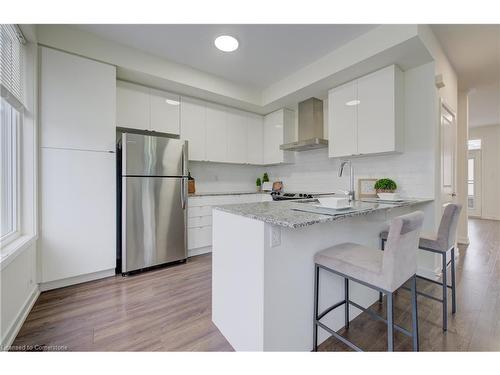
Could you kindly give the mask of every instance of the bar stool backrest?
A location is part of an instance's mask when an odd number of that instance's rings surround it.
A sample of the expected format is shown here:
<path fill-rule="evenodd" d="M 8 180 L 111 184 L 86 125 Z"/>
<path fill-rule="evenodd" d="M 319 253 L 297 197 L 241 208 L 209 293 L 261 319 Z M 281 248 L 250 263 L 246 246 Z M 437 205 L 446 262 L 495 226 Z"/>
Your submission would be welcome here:
<path fill-rule="evenodd" d="M 437 240 L 439 245 L 443 251 L 447 251 L 455 245 L 458 221 L 462 207 L 463 206 L 459 204 L 451 203 L 445 207 L 440 223 L 437 236 Z"/>
<path fill-rule="evenodd" d="M 420 210 L 412 213 L 394 218 L 391 222 L 389 230 L 387 243 L 383 253 L 383 272 L 386 278 L 387 284 L 391 288 L 390 292 L 395 291 L 416 273 L 417 267 L 416 255 L 419 242 L 420 232 L 423 224 L 424 214 Z"/>

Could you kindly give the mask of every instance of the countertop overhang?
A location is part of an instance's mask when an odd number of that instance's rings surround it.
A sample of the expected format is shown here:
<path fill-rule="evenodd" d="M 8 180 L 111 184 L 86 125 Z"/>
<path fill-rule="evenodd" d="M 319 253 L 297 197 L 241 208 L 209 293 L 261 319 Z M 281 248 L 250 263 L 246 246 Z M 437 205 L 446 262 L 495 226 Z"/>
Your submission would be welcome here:
<path fill-rule="evenodd" d="M 294 229 L 316 224 L 331 222 L 350 217 L 366 215 L 379 211 L 388 210 L 394 208 L 417 205 L 432 202 L 434 199 L 426 198 L 407 198 L 405 201 L 399 202 L 384 203 L 380 202 L 371 202 L 367 200 L 357 201 L 354 202 L 354 207 L 359 207 L 358 211 L 343 213 L 340 211 L 335 216 L 309 212 L 299 211 L 295 209 L 303 209 L 305 204 L 313 204 L 313 201 L 308 202 L 288 201 L 279 201 L 225 205 L 215 206 L 213 209 L 265 222 L 271 224 Z"/>

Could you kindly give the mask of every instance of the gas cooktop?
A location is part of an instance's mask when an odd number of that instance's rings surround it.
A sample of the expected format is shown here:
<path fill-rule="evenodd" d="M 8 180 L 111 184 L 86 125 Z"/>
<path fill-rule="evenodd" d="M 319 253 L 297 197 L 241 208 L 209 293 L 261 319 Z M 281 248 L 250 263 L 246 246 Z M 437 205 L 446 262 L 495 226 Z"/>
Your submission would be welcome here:
<path fill-rule="evenodd" d="M 322 195 L 331 195 L 335 193 L 307 193 L 301 192 L 297 193 L 285 192 L 274 191 L 270 193 L 274 201 L 287 200 L 291 200 L 308 199 L 312 199 Z"/>

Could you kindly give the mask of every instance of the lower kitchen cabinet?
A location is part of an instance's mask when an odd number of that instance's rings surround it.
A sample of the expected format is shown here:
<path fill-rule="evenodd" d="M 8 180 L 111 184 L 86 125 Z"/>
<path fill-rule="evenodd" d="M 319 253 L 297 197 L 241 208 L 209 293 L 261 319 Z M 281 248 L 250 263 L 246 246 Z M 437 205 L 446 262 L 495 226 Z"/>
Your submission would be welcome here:
<path fill-rule="evenodd" d="M 42 148 L 40 152 L 40 218 L 41 222 L 39 246 L 42 284 L 110 270 L 114 271 L 116 264 L 116 238 L 115 153 Z"/>
<path fill-rule="evenodd" d="M 188 227 L 187 231 L 188 235 L 188 255 L 192 256 L 210 252 L 212 247 L 212 211 L 214 206 L 226 204 L 245 203 L 255 203 L 273 200 L 269 194 L 261 193 L 253 194 L 224 195 L 210 196 L 195 196 L 189 197 L 188 204 Z"/>

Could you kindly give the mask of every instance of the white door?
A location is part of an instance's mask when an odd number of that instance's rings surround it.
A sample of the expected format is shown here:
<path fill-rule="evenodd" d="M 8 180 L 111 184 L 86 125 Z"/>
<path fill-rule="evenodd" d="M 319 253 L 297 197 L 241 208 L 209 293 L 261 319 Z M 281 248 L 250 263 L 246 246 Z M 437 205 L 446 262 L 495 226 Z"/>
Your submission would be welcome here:
<path fill-rule="evenodd" d="M 260 165 L 263 164 L 263 144 L 264 140 L 263 131 L 263 117 L 257 114 L 253 114 L 247 113 L 247 162 L 250 164 Z"/>
<path fill-rule="evenodd" d="M 206 111 L 206 157 L 208 161 L 221 162 L 227 162 L 227 145 L 228 141 L 227 126 L 227 115 L 224 107 L 213 104 L 207 104 Z"/>
<path fill-rule="evenodd" d="M 440 123 L 441 145 L 441 200 L 443 205 L 450 203 L 455 201 L 456 193 L 455 187 L 456 183 L 455 179 L 456 173 L 456 115 L 442 102 L 441 109 Z"/>
<path fill-rule="evenodd" d="M 206 160 L 206 109 L 204 103 L 193 99 L 182 97 L 181 100 L 181 130 L 181 139 L 188 141 L 188 159 L 194 161 L 202 161 Z"/>
<path fill-rule="evenodd" d="M 116 94 L 116 118 L 117 126 L 120 127 L 143 130 L 148 130 L 150 127 L 150 99 L 149 88 L 122 81 L 117 81 Z"/>
<path fill-rule="evenodd" d="M 358 79 L 357 84 L 357 99 L 359 103 L 357 106 L 357 154 L 368 154 L 390 152 L 395 150 L 395 78 L 394 65 Z"/>
<path fill-rule="evenodd" d="M 42 282 L 48 282 L 106 270 L 114 269 L 116 265 L 116 217 L 115 176 L 116 162 L 114 153 L 41 148 L 40 170 L 41 182 L 40 186 L 41 222 L 40 241 Z"/>
<path fill-rule="evenodd" d="M 65 148 L 72 149 L 110 151 L 115 149 L 116 133 L 115 127 L 116 75 L 115 67 L 77 56 L 47 48 L 41 48 L 40 100 L 41 116 L 41 147 Z"/>
<path fill-rule="evenodd" d="M 340 157 L 353 155 L 357 154 L 357 86 L 356 82 L 351 82 L 347 84 L 336 88 L 329 92 L 328 107 L 329 126 L 328 130 L 329 146 L 329 157 Z"/>
<path fill-rule="evenodd" d="M 481 150 L 468 151 L 468 173 L 467 182 L 468 186 L 467 189 L 468 215 L 474 217 L 481 217 L 482 213 L 482 207 L 481 192 L 482 188 L 481 183 Z"/>
<path fill-rule="evenodd" d="M 284 162 L 284 155 L 282 150 L 280 150 L 280 145 L 284 143 L 284 114 L 283 110 L 279 110 L 270 114 L 269 114 L 264 117 L 264 164 L 276 164 Z"/>
<path fill-rule="evenodd" d="M 154 89 L 150 89 L 150 130 L 158 132 L 179 135 L 180 133 L 180 98 L 178 95 Z"/>
<path fill-rule="evenodd" d="M 227 161 L 233 163 L 238 163 L 242 164 L 247 162 L 247 118 L 245 112 L 239 111 L 232 109 L 227 109 Z"/>

